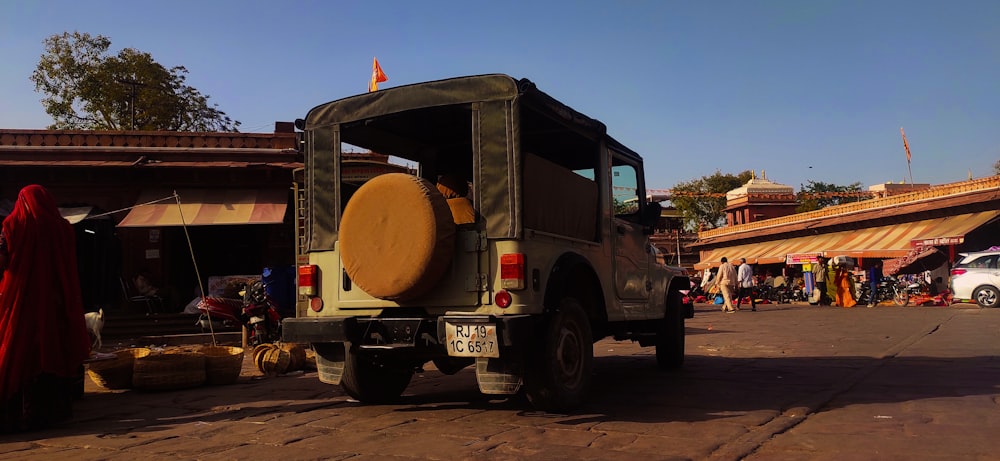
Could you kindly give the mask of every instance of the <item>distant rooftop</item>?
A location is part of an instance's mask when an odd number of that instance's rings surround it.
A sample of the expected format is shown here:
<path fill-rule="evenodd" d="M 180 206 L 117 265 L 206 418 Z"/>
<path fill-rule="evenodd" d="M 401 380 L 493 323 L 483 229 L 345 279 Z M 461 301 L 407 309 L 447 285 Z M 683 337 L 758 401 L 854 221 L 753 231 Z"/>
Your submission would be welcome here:
<path fill-rule="evenodd" d="M 734 200 L 738 198 L 750 195 L 773 195 L 794 194 L 794 189 L 790 186 L 776 183 L 767 179 L 765 171 L 761 170 L 761 178 L 757 178 L 755 172 L 751 179 L 747 183 L 740 187 L 727 192 L 726 196 L 727 200 Z"/>

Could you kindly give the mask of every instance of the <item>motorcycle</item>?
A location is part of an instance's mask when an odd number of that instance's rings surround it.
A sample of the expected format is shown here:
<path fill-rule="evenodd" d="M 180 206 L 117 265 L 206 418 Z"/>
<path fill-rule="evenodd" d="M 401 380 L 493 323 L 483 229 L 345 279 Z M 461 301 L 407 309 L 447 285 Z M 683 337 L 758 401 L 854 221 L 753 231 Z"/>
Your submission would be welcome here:
<path fill-rule="evenodd" d="M 203 298 L 198 304 L 198 308 L 202 313 L 200 323 L 204 326 L 209 321 L 221 321 L 226 324 L 239 325 L 247 330 L 247 346 L 252 347 L 262 344 L 276 342 L 281 339 L 281 317 L 274 302 L 267 293 L 265 284 L 258 280 L 250 283 L 241 291 L 242 299 L 237 299 L 211 296 Z"/>
<path fill-rule="evenodd" d="M 894 304 L 901 306 L 905 306 L 909 304 L 910 292 L 910 288 L 905 286 L 905 282 L 901 282 L 892 277 L 884 277 L 878 284 L 874 300 L 875 301 L 871 301 L 870 285 L 867 283 L 861 284 L 861 288 L 859 292 L 858 303 L 863 304 L 877 305 L 883 301 L 892 300 Z"/>
<path fill-rule="evenodd" d="M 772 302 L 781 304 L 796 301 L 805 301 L 808 299 L 803 289 L 797 285 L 791 284 L 782 284 L 777 286 L 772 286 L 764 285 L 759 287 L 759 297 L 763 299 L 767 299 Z"/>

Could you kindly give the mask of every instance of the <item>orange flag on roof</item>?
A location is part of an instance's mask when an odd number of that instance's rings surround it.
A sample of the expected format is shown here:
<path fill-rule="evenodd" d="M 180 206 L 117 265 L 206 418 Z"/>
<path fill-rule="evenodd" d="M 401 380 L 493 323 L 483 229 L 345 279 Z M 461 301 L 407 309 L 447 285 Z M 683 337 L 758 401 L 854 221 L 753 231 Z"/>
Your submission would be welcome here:
<path fill-rule="evenodd" d="M 905 134 L 902 127 L 900 129 L 904 146 L 906 154 L 907 160 L 909 163 L 911 159 L 911 154 Z"/>
<path fill-rule="evenodd" d="M 373 63 L 371 80 L 369 84 L 369 92 L 378 91 L 378 82 L 383 82 L 388 80 L 387 76 L 383 71 L 377 59 L 378 58 L 373 58 Z"/>

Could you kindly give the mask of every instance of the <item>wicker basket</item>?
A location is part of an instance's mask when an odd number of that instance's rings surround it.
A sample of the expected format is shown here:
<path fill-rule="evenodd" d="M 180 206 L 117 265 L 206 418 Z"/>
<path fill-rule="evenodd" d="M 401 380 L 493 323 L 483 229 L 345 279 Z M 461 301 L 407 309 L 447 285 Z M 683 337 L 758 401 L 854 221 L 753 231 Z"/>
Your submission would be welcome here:
<path fill-rule="evenodd" d="M 287 370 L 288 372 L 300 370 L 304 370 L 306 363 L 306 349 L 301 344 L 291 343 L 282 343 L 279 347 L 289 353 L 290 357 L 290 361 Z"/>
<path fill-rule="evenodd" d="M 267 375 L 275 375 L 282 374 L 288 371 L 289 365 L 292 357 L 290 353 L 273 344 L 266 344 L 255 348 L 253 360 L 258 369 L 263 373 Z"/>
<path fill-rule="evenodd" d="M 205 346 L 197 351 L 205 355 L 206 371 L 206 383 L 212 385 L 232 384 L 239 378 L 242 367 L 244 355 L 244 350 L 238 347 L 222 346 Z"/>
<path fill-rule="evenodd" d="M 151 355 L 136 359 L 133 374 L 133 388 L 145 390 L 170 390 L 196 387 L 204 384 L 206 380 L 206 355 L 196 352 L 171 351 L 159 354 Z"/>
<path fill-rule="evenodd" d="M 107 389 L 127 389 L 132 387 L 133 381 L 133 372 L 135 360 L 140 357 L 144 357 L 149 355 L 151 351 L 147 348 L 130 348 L 113 352 L 116 356 L 114 359 L 90 363 L 87 370 L 88 374 L 93 381 L 100 386 Z"/>

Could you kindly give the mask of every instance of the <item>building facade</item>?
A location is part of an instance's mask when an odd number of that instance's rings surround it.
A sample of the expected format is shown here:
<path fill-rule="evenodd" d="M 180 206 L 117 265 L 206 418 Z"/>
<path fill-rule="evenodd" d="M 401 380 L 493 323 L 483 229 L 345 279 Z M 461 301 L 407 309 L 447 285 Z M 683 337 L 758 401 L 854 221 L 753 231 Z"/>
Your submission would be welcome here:
<path fill-rule="evenodd" d="M 263 267 L 288 266 L 294 263 L 293 221 L 291 216 L 293 171 L 302 167 L 292 123 L 277 123 L 274 133 L 210 133 L 20 130 L 0 129 L 0 217 L 6 216 L 21 187 L 38 183 L 51 191 L 63 213 L 76 227 L 80 276 L 86 310 L 145 308 L 128 304 L 134 276 L 141 273 L 152 279 L 165 295 L 161 310 L 175 312 L 184 306 L 212 276 L 261 273 Z"/>
<path fill-rule="evenodd" d="M 985 178 L 934 186 L 914 187 L 908 192 L 895 188 L 887 194 L 877 190 L 872 194 L 877 198 L 825 208 L 815 211 L 733 225 L 701 232 L 693 246 L 699 254 L 698 270 L 718 266 L 722 256 L 731 259 L 745 257 L 749 263 L 780 268 L 785 265 L 796 264 L 819 255 L 830 257 L 847 256 L 858 259 L 859 265 L 870 265 L 872 260 L 904 257 L 929 246 L 937 247 L 947 254 L 951 262 L 955 261 L 958 253 L 983 249 L 996 244 L 1000 229 L 1000 175 Z"/>

